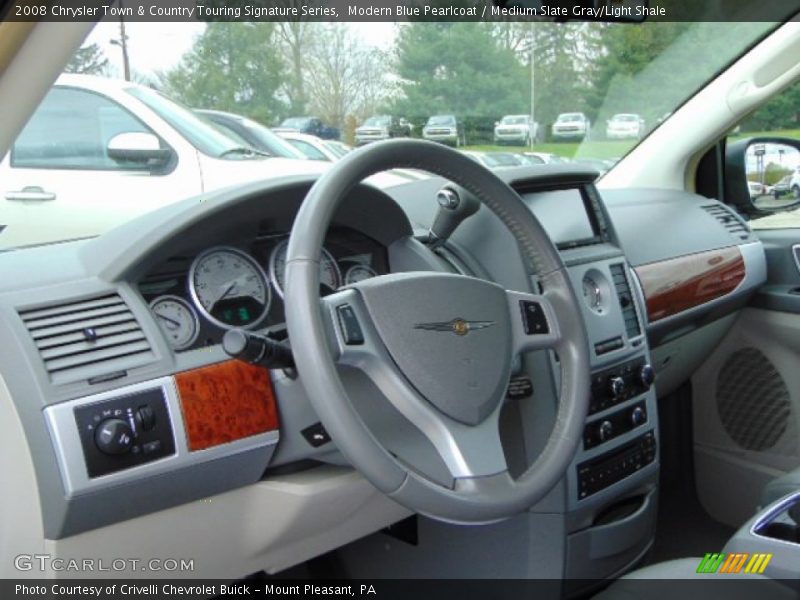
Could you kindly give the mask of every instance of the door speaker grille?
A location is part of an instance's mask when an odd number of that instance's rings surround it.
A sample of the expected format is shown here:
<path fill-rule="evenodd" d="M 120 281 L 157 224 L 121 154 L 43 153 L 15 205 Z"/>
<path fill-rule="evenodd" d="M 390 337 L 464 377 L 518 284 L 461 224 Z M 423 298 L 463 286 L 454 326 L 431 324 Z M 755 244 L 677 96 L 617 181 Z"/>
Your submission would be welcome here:
<path fill-rule="evenodd" d="M 741 448 L 752 451 L 764 451 L 772 449 L 786 432 L 791 420 L 791 404 L 788 390 L 782 378 L 771 362 L 760 350 L 753 348 L 744 348 L 733 353 L 728 359 L 719 373 L 717 383 L 717 408 L 721 422 L 726 432 Z"/>

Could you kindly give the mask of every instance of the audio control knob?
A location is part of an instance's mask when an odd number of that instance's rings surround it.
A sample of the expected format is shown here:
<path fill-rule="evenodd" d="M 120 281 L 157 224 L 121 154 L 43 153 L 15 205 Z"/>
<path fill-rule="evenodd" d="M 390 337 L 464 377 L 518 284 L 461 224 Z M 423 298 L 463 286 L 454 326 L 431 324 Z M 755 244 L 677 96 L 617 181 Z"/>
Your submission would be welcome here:
<path fill-rule="evenodd" d="M 603 420 L 600 424 L 597 431 L 599 440 L 602 442 L 609 440 L 613 434 L 613 426 L 611 422 L 607 420 Z"/>
<path fill-rule="evenodd" d="M 133 444 L 134 438 L 133 432 L 129 423 L 123 419 L 117 418 L 109 418 L 99 424 L 95 431 L 95 442 L 99 450 L 105 454 L 114 455 L 124 454 L 130 450 Z"/>
<path fill-rule="evenodd" d="M 636 406 L 631 412 L 630 418 L 632 426 L 636 427 L 646 422 L 647 418 L 645 410 L 641 406 Z"/>
<path fill-rule="evenodd" d="M 639 378 L 641 383 L 644 387 L 649 389 L 655 380 L 655 371 L 653 367 L 649 364 L 644 364 L 641 368 L 639 372 Z"/>
<path fill-rule="evenodd" d="M 619 376 L 613 376 L 609 378 L 608 386 L 609 384 L 609 392 L 613 398 L 619 398 L 624 394 L 626 385 L 624 379 Z"/>

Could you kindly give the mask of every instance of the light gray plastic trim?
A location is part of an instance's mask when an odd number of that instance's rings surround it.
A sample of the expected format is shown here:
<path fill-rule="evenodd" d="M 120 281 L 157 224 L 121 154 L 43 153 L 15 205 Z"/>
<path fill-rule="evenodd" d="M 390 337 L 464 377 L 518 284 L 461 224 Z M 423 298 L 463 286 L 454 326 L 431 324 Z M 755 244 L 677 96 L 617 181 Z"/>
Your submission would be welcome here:
<path fill-rule="evenodd" d="M 800 548 L 800 544 L 793 542 L 765 536 L 757 533 L 757 530 L 800 501 L 800 490 L 783 498 L 771 507 L 761 516 L 755 519 L 749 530 L 750 535 L 767 541 L 771 543 L 786 545 L 795 548 Z"/>
<path fill-rule="evenodd" d="M 187 444 L 187 438 L 181 411 L 179 394 L 173 377 L 165 377 L 89 396 L 47 407 L 44 411 L 45 418 L 55 452 L 65 491 L 68 498 L 167 473 L 182 468 L 260 448 L 277 445 L 280 433 L 275 430 L 204 450 L 190 451 Z M 74 415 L 76 408 L 144 391 L 160 390 L 164 396 L 172 427 L 175 449 L 174 455 L 121 471 L 93 478 L 88 476 L 80 437 Z"/>

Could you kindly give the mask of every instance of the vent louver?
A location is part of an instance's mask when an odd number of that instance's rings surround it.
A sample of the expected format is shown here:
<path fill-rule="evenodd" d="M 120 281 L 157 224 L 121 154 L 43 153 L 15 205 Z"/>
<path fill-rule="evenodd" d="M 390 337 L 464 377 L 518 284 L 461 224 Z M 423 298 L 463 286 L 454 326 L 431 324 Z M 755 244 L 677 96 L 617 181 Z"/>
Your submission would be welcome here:
<path fill-rule="evenodd" d="M 118 294 L 109 294 L 100 297 L 43 308 L 20 311 L 20 315 L 39 352 L 52 383 L 58 385 L 87 379 L 125 370 L 151 362 L 155 357 L 149 342 L 130 309 Z"/>
<path fill-rule="evenodd" d="M 635 338 L 641 334 L 641 329 L 638 320 L 634 301 L 626 275 L 624 264 L 615 264 L 610 266 L 610 270 L 624 320 L 626 332 L 628 338 Z"/>
<path fill-rule="evenodd" d="M 750 230 L 746 223 L 738 217 L 735 213 L 725 206 L 721 204 L 711 204 L 700 207 L 704 210 L 718 221 L 736 240 L 746 240 L 750 238 Z"/>

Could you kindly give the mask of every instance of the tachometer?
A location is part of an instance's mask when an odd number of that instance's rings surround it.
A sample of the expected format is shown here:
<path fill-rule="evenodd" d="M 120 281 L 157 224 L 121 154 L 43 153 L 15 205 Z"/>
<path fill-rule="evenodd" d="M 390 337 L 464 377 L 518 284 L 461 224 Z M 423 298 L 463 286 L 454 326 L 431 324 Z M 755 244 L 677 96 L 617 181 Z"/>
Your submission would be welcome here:
<path fill-rule="evenodd" d="M 323 296 L 329 294 L 338 289 L 341 285 L 342 279 L 339 267 L 330 253 L 323 247 L 320 265 L 320 295 Z M 284 294 L 285 273 L 286 265 L 286 257 L 288 245 L 288 240 L 285 240 L 273 249 L 270 257 L 269 266 L 270 279 L 280 297 L 283 298 Z"/>
<path fill-rule="evenodd" d="M 348 269 L 345 275 L 345 285 L 351 285 L 370 278 L 374 277 L 378 274 L 369 266 L 361 264 L 356 264 Z"/>
<path fill-rule="evenodd" d="M 195 310 L 187 301 L 179 297 L 171 295 L 164 295 L 153 300 L 149 306 L 156 317 L 160 327 L 173 349 L 180 350 L 187 348 L 196 340 L 199 332 L 199 324 Z"/>
<path fill-rule="evenodd" d="M 199 255 L 192 264 L 189 274 L 189 283 L 190 291 L 201 313 L 212 322 L 222 327 L 237 327 L 248 328 L 254 326 L 266 317 L 270 307 L 271 293 L 264 271 L 252 257 L 238 249 L 230 247 L 217 247 L 208 250 Z"/>

